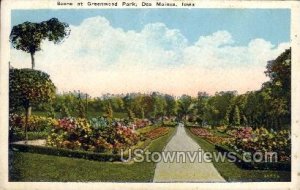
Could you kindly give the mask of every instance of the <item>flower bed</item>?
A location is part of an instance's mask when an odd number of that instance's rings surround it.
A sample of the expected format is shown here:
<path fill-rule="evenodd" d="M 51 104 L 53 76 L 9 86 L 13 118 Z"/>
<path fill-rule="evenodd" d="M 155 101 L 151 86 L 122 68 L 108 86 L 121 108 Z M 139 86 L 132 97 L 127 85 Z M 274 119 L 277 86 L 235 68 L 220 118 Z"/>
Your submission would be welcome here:
<path fill-rule="evenodd" d="M 217 150 L 223 152 L 235 152 L 237 157 L 241 160 L 234 163 L 244 168 L 263 169 L 290 170 L 291 152 L 291 143 L 288 130 L 284 130 L 276 132 L 271 132 L 264 128 L 258 128 L 254 130 L 249 127 L 240 127 L 238 128 L 227 129 L 226 132 L 230 137 L 219 136 L 218 134 L 214 134 L 207 129 L 201 128 L 190 128 L 190 131 L 194 134 L 215 145 Z M 256 153 L 259 153 L 263 155 L 267 155 L 274 152 L 277 153 L 277 162 L 265 162 L 265 159 L 261 162 L 244 162 L 243 157 L 243 153 L 247 153 L 246 155 L 252 156 Z"/>
<path fill-rule="evenodd" d="M 146 133 L 145 134 L 146 137 L 152 139 L 152 140 L 160 137 L 167 134 L 168 133 L 170 129 L 166 127 L 160 127 L 156 128 Z"/>
<path fill-rule="evenodd" d="M 52 118 L 33 115 L 29 117 L 28 122 L 27 131 L 28 139 L 30 140 L 39 139 L 43 139 L 47 138 L 48 134 L 51 130 L 53 126 L 57 124 L 57 120 Z M 9 117 L 9 141 L 12 142 L 21 140 L 25 140 L 25 120 L 25 116 L 16 114 L 10 114 Z"/>
<path fill-rule="evenodd" d="M 235 162 L 236 165 L 244 169 L 250 169 L 269 170 L 277 170 L 290 171 L 291 169 L 291 163 L 290 161 L 276 162 L 254 162 L 254 161 L 250 159 L 250 163 L 249 160 L 244 160 L 244 156 L 243 158 L 242 154 L 236 153 L 235 155 L 237 160 Z M 216 150 L 220 152 L 227 152 L 226 156 L 230 155 L 227 153 L 231 152 L 231 153 L 235 151 L 231 148 L 227 146 L 221 145 L 215 145 Z M 231 157 L 230 159 L 232 159 Z"/>
<path fill-rule="evenodd" d="M 200 137 L 204 137 L 213 136 L 213 134 L 209 131 L 207 129 L 201 128 L 192 128 L 190 129 L 192 133 Z"/>
<path fill-rule="evenodd" d="M 227 133 L 235 137 L 231 139 L 231 141 L 225 143 L 226 146 L 233 148 L 236 152 L 241 153 L 248 152 L 252 153 L 256 152 L 260 152 L 264 153 L 273 152 L 277 153 L 280 162 L 289 161 L 291 160 L 291 146 L 290 131 L 286 130 L 275 132 L 271 132 L 264 128 L 258 128 L 255 130 L 249 127 L 244 128 L 229 130 Z"/>
<path fill-rule="evenodd" d="M 231 138 L 216 136 L 207 136 L 206 139 L 207 140 L 213 144 L 224 144 L 231 141 Z"/>
<path fill-rule="evenodd" d="M 139 140 L 139 136 L 130 128 L 121 123 L 117 122 L 111 124 L 105 127 L 97 125 L 91 125 L 90 122 L 84 119 L 65 118 L 59 120 L 57 125 L 55 125 L 51 133 L 48 137 L 47 141 L 47 145 L 56 147 L 61 148 L 65 148 L 77 150 L 83 150 L 97 152 L 110 152 L 117 153 L 122 149 L 126 149 L 136 144 Z"/>
<path fill-rule="evenodd" d="M 213 144 L 223 144 L 230 141 L 230 138 L 217 136 L 212 133 L 207 129 L 203 128 L 191 128 L 190 131 L 197 136 L 201 137 Z"/>
<path fill-rule="evenodd" d="M 28 120 L 28 131 L 37 132 L 39 132 L 51 129 L 53 125 L 57 124 L 57 120 L 49 117 L 45 117 L 41 116 L 31 115 Z M 10 130 L 17 129 L 23 129 L 25 125 L 25 116 L 16 114 L 10 114 L 9 117 L 9 122 Z"/>
<path fill-rule="evenodd" d="M 219 132 L 223 133 L 227 131 L 228 127 L 226 126 L 220 126 L 216 128 L 218 132 Z"/>
<path fill-rule="evenodd" d="M 138 129 L 143 128 L 150 125 L 151 124 L 149 120 L 145 119 L 136 119 L 132 125 L 133 125 L 133 128 Z"/>

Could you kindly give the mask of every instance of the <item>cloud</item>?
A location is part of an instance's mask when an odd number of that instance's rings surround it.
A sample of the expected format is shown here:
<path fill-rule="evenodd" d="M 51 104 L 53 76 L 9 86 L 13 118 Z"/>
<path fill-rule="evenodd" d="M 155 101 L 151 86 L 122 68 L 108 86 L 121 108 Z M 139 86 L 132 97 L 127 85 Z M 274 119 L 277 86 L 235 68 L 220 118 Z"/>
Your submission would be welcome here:
<path fill-rule="evenodd" d="M 225 45 L 234 43 L 234 42 L 230 33 L 226 31 L 218 31 L 208 36 L 201 36 L 198 41 L 197 41 L 195 45 L 199 47 L 218 47 L 222 45 Z"/>
<path fill-rule="evenodd" d="M 241 93 L 251 90 L 258 90 L 262 83 L 267 80 L 264 74 L 265 67 L 268 60 L 274 59 L 289 46 L 289 42 L 276 45 L 262 39 L 254 39 L 244 46 L 236 46 L 232 35 L 226 31 L 219 31 L 207 36 L 199 36 L 199 40 L 191 45 L 185 36 L 177 29 L 170 29 L 163 23 L 153 23 L 145 25 L 141 31 L 125 31 L 120 28 L 115 28 L 111 26 L 108 20 L 103 17 L 86 18 L 79 26 L 71 26 L 71 35 L 60 46 L 46 41 L 42 45 L 42 51 L 36 53 L 36 68 L 48 72 L 60 92 L 65 91 L 81 90 L 95 96 L 105 93 L 146 92 L 158 91 L 175 95 L 188 94 L 195 95 L 199 91 L 206 91 L 210 93 L 223 90 L 237 90 Z M 11 53 L 11 65 L 18 68 L 25 67 L 30 67 L 30 55 L 12 48 Z"/>

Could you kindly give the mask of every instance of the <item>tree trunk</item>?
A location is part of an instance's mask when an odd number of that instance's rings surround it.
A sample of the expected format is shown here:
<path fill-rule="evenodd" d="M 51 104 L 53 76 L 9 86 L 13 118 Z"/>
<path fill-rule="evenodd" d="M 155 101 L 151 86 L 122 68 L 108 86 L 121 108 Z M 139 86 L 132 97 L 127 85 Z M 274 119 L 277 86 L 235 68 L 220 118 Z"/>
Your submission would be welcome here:
<path fill-rule="evenodd" d="M 27 135 L 28 127 L 28 121 L 31 114 L 31 107 L 30 106 L 25 108 L 26 112 L 25 121 L 25 144 L 27 144 L 28 138 L 28 133 Z"/>
<path fill-rule="evenodd" d="M 32 69 L 36 68 L 35 67 L 35 63 L 34 54 L 36 53 L 32 52 L 31 53 L 31 57 Z"/>

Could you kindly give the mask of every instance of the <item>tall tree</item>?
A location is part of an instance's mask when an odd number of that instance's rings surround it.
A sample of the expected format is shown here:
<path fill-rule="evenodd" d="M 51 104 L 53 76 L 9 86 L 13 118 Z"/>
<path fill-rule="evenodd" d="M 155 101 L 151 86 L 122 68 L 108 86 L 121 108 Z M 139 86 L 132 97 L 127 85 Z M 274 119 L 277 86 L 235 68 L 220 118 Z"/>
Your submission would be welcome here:
<path fill-rule="evenodd" d="M 112 120 L 113 118 L 113 111 L 111 103 L 109 103 L 106 107 L 106 115 L 109 120 Z"/>
<path fill-rule="evenodd" d="M 179 116 L 185 120 L 189 119 L 188 118 L 188 115 L 192 113 L 194 110 L 195 104 L 193 104 L 193 101 L 191 96 L 187 95 L 182 95 L 179 100 L 178 103 L 178 112 Z"/>
<path fill-rule="evenodd" d="M 151 94 L 151 96 L 153 100 L 152 103 L 153 101 L 153 107 L 152 116 L 155 117 L 161 117 L 161 118 L 163 122 L 163 118 L 166 113 L 165 109 L 167 104 L 165 99 L 163 95 L 157 92 L 155 92 Z"/>
<path fill-rule="evenodd" d="M 266 82 L 263 86 L 263 90 L 269 93 L 271 98 L 272 115 L 274 116 L 275 124 L 276 128 L 280 127 L 285 124 L 290 125 L 291 115 L 291 48 L 286 50 L 274 60 L 269 62 L 267 66 L 265 73 L 269 78 L 270 76 L 270 81 Z"/>
<path fill-rule="evenodd" d="M 240 124 L 240 114 L 239 107 L 237 106 L 235 106 L 233 119 L 234 125 L 239 126 Z"/>
<path fill-rule="evenodd" d="M 25 22 L 21 24 L 17 25 L 13 27 L 10 36 L 10 41 L 13 47 L 19 50 L 25 51 L 26 53 L 30 53 L 31 59 L 32 69 L 36 68 L 35 67 L 35 61 L 34 56 L 36 52 L 41 50 L 41 42 L 46 39 L 52 41 L 56 44 L 62 43 L 64 39 L 69 36 L 70 32 L 69 24 L 60 21 L 56 18 L 52 18 L 52 19 L 38 23 Z"/>
<path fill-rule="evenodd" d="M 174 97 L 170 95 L 165 95 L 166 107 L 166 112 L 167 116 L 175 116 L 177 112 L 177 103 Z"/>
<path fill-rule="evenodd" d="M 51 102 L 55 98 L 55 94 L 56 88 L 52 82 L 49 75 L 43 72 L 29 69 L 10 69 L 9 78 L 9 101 L 10 107 L 15 107 L 22 106 L 25 110 L 25 129 L 26 143 L 28 139 L 27 132 L 28 124 L 28 120 L 31 114 L 31 106 L 36 105 L 43 103 Z"/>
<path fill-rule="evenodd" d="M 209 95 L 205 92 L 198 92 L 196 107 L 197 109 L 197 121 L 202 125 L 204 125 L 205 121 L 205 113 L 207 110 L 207 106 L 206 108 L 207 101 L 209 97 Z"/>

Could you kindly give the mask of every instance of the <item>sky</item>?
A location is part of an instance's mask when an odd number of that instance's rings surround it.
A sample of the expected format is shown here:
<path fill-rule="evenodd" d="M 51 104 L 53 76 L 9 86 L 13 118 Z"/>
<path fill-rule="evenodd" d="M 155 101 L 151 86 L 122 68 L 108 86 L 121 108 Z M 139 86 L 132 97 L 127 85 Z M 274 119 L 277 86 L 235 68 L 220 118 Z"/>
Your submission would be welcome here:
<path fill-rule="evenodd" d="M 290 46 L 290 11 L 286 9 L 159 9 L 77 10 L 13 10 L 11 17 L 12 26 L 28 21 L 33 22 L 40 22 L 54 17 L 69 24 L 71 29 L 71 35 L 61 44 L 55 45 L 47 41 L 43 42 L 42 51 L 36 52 L 36 69 L 42 70 L 48 73 L 60 92 L 78 90 L 88 93 L 93 96 L 99 96 L 105 93 L 149 92 L 158 91 L 178 96 L 182 94 L 196 95 L 198 91 L 205 91 L 213 95 L 216 91 L 236 90 L 241 93 L 252 90 L 258 90 L 263 82 L 268 80 L 264 74 L 267 61 L 274 59 Z M 11 65 L 17 68 L 30 67 L 30 55 L 19 50 L 11 49 Z"/>

